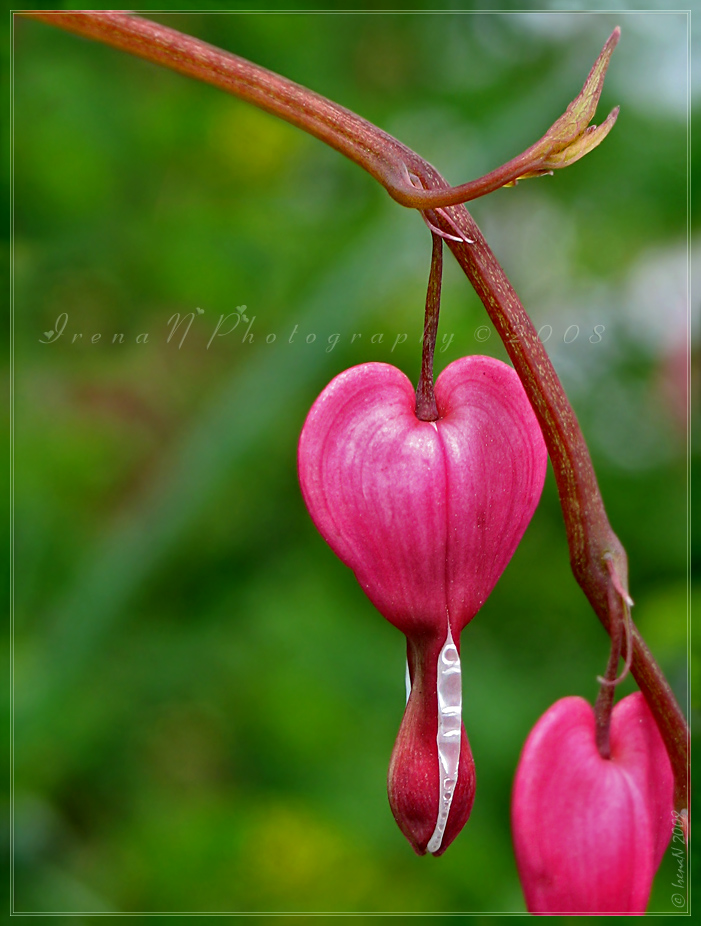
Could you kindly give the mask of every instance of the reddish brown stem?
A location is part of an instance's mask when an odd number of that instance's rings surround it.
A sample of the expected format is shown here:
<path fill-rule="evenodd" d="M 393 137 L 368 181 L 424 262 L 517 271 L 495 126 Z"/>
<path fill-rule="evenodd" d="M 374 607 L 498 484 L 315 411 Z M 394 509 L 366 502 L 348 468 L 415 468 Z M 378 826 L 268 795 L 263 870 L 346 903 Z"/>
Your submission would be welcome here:
<path fill-rule="evenodd" d="M 403 155 L 414 153 L 387 133 L 336 103 L 260 66 L 187 35 L 136 16 L 117 11 L 31 11 L 23 14 L 85 37 L 105 43 L 225 90 L 293 124 L 318 138 L 361 166 L 380 182 L 394 199 L 404 206 L 425 209 L 471 201 L 524 177 L 544 174 L 580 158 L 606 135 L 616 120 L 618 109 L 614 109 L 602 126 L 587 128 L 600 95 L 608 62 L 620 36 L 620 28 L 614 30 L 591 71 L 581 93 L 541 139 L 525 151 L 485 176 L 453 188 L 446 184 L 440 189 L 417 188 L 412 182 Z"/>
<path fill-rule="evenodd" d="M 565 521 L 573 573 L 607 632 L 611 634 L 612 620 L 609 611 L 609 591 L 614 586 L 606 563 L 610 560 L 623 588 L 627 590 L 627 557 L 623 547 L 609 524 L 588 449 L 576 417 L 536 331 L 505 274 L 467 210 L 461 205 L 448 209 L 453 223 L 448 223 L 440 212 L 430 213 L 431 222 L 448 233 L 457 226 L 474 244 L 449 240 L 447 244 L 470 280 L 493 322 L 520 377 L 541 426 L 553 468 Z M 688 807 L 688 726 L 669 684 L 636 628 L 632 623 L 633 647 L 632 673 L 649 704 L 667 747 L 675 774 L 675 803 L 678 810 Z M 425 173 L 424 182 L 440 183 L 441 177 Z"/>
<path fill-rule="evenodd" d="M 615 693 L 615 685 L 625 629 L 622 602 L 615 600 L 616 594 L 615 589 L 610 590 L 609 614 L 615 616 L 612 625 L 610 637 L 611 641 L 611 650 L 604 678 L 600 680 L 601 684 L 594 708 L 595 724 L 595 736 L 597 749 L 602 758 L 607 759 L 611 758 L 610 741 L 610 725 Z"/>
<path fill-rule="evenodd" d="M 573 162 L 590 148 L 592 139 L 602 139 L 615 120 L 616 110 L 597 130 L 586 129 L 600 93 L 607 64 L 620 32 L 615 29 L 594 67 L 582 92 L 538 144 L 486 177 L 452 189 L 433 167 L 400 142 L 362 118 L 315 93 L 239 57 L 155 23 L 122 12 L 102 11 L 80 12 L 34 11 L 24 14 L 94 40 L 101 41 L 220 88 L 250 102 L 316 136 L 367 170 L 400 204 L 424 210 L 432 226 L 448 235 L 448 245 L 481 299 L 502 340 L 538 417 L 552 462 L 564 516 L 573 572 L 606 630 L 611 634 L 610 591 L 613 584 L 606 562 L 611 560 L 617 585 L 627 590 L 627 561 L 624 549 L 609 525 L 584 436 L 553 367 L 522 304 L 464 205 L 444 206 L 476 197 L 518 178 Z M 634 625 L 632 672 L 658 723 L 672 762 L 676 783 L 675 802 L 678 809 L 687 808 L 688 728 L 671 689 Z M 466 240 L 455 240 L 456 228 Z"/>
<path fill-rule="evenodd" d="M 432 250 L 431 267 L 427 290 L 423 339 L 421 372 L 416 394 L 416 417 L 423 421 L 436 421 L 439 417 L 434 390 L 433 369 L 435 346 L 439 320 L 442 274 L 442 238 L 438 235 L 432 232 Z"/>

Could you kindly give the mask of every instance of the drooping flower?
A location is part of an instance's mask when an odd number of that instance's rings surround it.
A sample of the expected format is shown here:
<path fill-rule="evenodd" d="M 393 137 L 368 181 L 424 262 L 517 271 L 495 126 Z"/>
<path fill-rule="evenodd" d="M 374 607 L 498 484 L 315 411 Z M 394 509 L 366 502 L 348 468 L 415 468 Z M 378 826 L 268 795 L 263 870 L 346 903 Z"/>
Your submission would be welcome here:
<path fill-rule="evenodd" d="M 304 499 L 317 528 L 336 554 L 352 570 L 375 607 L 406 636 L 411 692 L 390 764 L 388 789 L 391 806 L 398 824 L 418 853 L 444 851 L 468 819 L 474 796 L 474 765 L 460 716 L 460 632 L 482 606 L 514 552 L 539 500 L 543 485 L 547 456 L 541 432 L 519 379 L 511 367 L 490 357 L 467 357 L 454 362 L 441 373 L 434 387 L 439 420 L 422 422 L 415 414 L 415 392 L 408 378 L 394 366 L 375 362 L 351 368 L 335 378 L 316 400 L 304 425 L 299 446 L 299 476 Z"/>
<path fill-rule="evenodd" d="M 512 827 L 518 869 L 529 912 L 547 914 L 644 914 L 653 880 L 673 830 L 673 772 L 663 741 L 644 696 L 639 691 L 621 700 L 613 709 L 610 730 L 611 759 L 601 758 L 595 742 L 595 720 L 593 708 L 581 697 L 567 697 L 556 702 L 539 720 L 526 741 L 517 770 L 512 801 Z"/>

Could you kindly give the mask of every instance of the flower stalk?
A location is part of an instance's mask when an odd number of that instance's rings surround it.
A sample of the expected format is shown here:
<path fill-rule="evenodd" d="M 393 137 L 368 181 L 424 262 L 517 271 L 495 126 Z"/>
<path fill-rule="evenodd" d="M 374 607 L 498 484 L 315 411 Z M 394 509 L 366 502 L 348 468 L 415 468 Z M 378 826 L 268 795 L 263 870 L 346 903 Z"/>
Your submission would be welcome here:
<path fill-rule="evenodd" d="M 434 392 L 433 371 L 434 356 L 438 325 L 440 306 L 442 275 L 442 239 L 437 233 L 432 233 L 432 254 L 426 301 L 422 351 L 422 364 L 419 382 L 417 387 L 416 416 L 423 421 L 436 421 L 439 416 Z"/>
<path fill-rule="evenodd" d="M 603 759 L 611 758 L 610 737 L 610 724 L 614 701 L 617 670 L 620 659 L 624 628 L 620 625 L 611 632 L 611 650 L 604 679 L 600 678 L 600 688 L 594 708 L 595 724 L 595 739 L 598 752 Z"/>
<path fill-rule="evenodd" d="M 541 428 L 553 466 L 566 526 L 572 571 L 609 635 L 622 624 L 623 600 L 612 589 L 622 588 L 627 595 L 627 560 L 625 550 L 609 524 L 586 442 L 556 373 L 528 315 L 464 203 L 522 179 L 540 175 L 573 163 L 601 142 L 616 121 L 616 108 L 599 127 L 590 126 L 601 92 L 608 63 L 621 31 L 613 31 L 576 99 L 537 143 L 483 178 L 451 188 L 434 167 L 389 134 L 332 101 L 274 73 L 195 38 L 134 15 L 110 11 L 70 12 L 41 10 L 22 14 L 93 40 L 100 41 L 219 88 L 253 104 L 319 138 L 366 170 L 399 204 L 421 210 L 434 232 L 434 256 L 437 248 L 435 231 L 444 234 L 448 245 L 482 301 L 501 338 L 529 398 Z M 670 757 L 675 777 L 675 804 L 678 810 L 687 808 L 688 729 L 681 710 L 663 674 L 631 620 L 632 652 L 631 670 L 653 714 Z"/>

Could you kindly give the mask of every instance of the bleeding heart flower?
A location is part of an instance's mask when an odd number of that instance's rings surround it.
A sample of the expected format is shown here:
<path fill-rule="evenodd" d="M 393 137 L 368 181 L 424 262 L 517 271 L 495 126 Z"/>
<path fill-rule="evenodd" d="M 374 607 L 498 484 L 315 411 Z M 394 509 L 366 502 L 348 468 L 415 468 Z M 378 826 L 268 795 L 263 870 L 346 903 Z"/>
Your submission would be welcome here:
<path fill-rule="evenodd" d="M 540 719 L 526 741 L 516 774 L 512 806 L 512 825 L 517 864 L 529 912 L 551 914 L 644 914 L 653 880 L 670 839 L 674 825 L 672 768 L 661 736 L 642 693 L 636 691 L 613 708 L 610 731 L 611 759 L 603 759 L 596 748 L 594 711 L 586 701 L 576 696 L 559 700 Z"/>
<path fill-rule="evenodd" d="M 391 760 L 388 787 L 390 803 L 398 824 L 418 853 L 442 853 L 468 819 L 474 797 L 474 766 L 460 715 L 460 632 L 482 606 L 514 552 L 540 498 L 548 458 L 540 430 L 517 374 L 508 365 L 488 357 L 467 357 L 454 362 L 443 371 L 434 386 L 439 418 L 434 423 L 416 418 L 414 389 L 405 375 L 393 366 L 374 362 L 349 369 L 335 378 L 317 399 L 304 425 L 299 446 L 299 474 L 304 499 L 316 526 L 337 555 L 350 568 L 377 609 L 407 636 L 411 692 Z"/>

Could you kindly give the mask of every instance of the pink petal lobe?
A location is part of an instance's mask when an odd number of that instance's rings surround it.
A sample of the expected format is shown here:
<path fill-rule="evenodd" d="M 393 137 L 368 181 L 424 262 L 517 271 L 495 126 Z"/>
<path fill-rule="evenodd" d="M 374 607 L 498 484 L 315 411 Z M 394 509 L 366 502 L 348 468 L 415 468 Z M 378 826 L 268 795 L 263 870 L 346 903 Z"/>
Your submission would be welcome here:
<path fill-rule="evenodd" d="M 516 549 L 539 501 L 545 477 L 547 453 L 539 426 L 518 376 L 512 368 L 494 358 L 474 356 L 454 361 L 438 377 L 435 392 L 440 416 L 438 426 L 445 450 L 448 487 L 448 605 L 453 631 L 458 633 L 475 615 L 491 592 Z"/>
<path fill-rule="evenodd" d="M 642 693 L 636 692 L 621 700 L 613 709 L 611 726 L 611 744 L 612 760 L 628 771 L 633 785 L 640 790 L 649 813 L 654 839 L 653 865 L 656 872 L 669 844 L 674 826 L 674 816 L 672 812 L 674 801 L 674 777 L 667 751 L 656 723 Z"/>
<path fill-rule="evenodd" d="M 319 531 L 342 561 L 351 567 L 369 598 L 383 615 L 405 633 L 433 632 L 446 621 L 445 570 L 446 548 L 445 538 L 446 500 L 444 454 L 437 430 L 431 423 L 419 421 L 414 414 L 415 396 L 411 383 L 401 371 L 387 364 L 371 363 L 349 369 L 334 379 L 312 407 L 301 435 L 299 449 L 299 473 L 304 500 Z"/>

